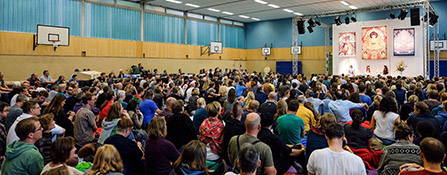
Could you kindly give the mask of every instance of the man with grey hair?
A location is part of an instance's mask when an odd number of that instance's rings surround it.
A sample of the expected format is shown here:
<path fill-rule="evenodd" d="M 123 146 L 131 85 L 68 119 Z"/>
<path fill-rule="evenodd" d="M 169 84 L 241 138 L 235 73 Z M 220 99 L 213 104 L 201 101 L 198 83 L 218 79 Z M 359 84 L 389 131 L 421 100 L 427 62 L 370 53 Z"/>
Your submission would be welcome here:
<path fill-rule="evenodd" d="M 117 102 L 120 102 L 124 110 L 125 109 L 127 108 L 127 104 L 128 103 L 124 102 L 125 97 L 126 99 L 126 95 L 125 91 L 121 90 L 118 90 L 117 93 L 117 98 L 118 98 Z"/>
<path fill-rule="evenodd" d="M 259 152 L 258 152 L 253 144 L 249 143 L 244 143 L 241 147 L 239 154 L 238 153 L 239 158 L 237 162 L 238 167 L 240 167 L 240 174 L 249 175 L 255 175 L 256 173 L 257 168 L 261 165 L 260 156 Z M 228 172 L 224 175 L 237 175 L 233 172 Z"/>
<path fill-rule="evenodd" d="M 173 115 L 172 108 L 173 103 L 177 100 L 173 97 L 169 97 L 166 101 L 166 106 L 164 110 L 158 115 L 162 116 L 165 116 L 166 121 L 168 121 L 170 117 L 174 116 Z"/>
<path fill-rule="evenodd" d="M 242 145 L 246 143 L 250 143 L 254 145 L 256 149 L 260 154 L 261 165 L 258 170 L 262 174 L 264 173 L 268 175 L 272 174 L 276 174 L 276 170 L 274 166 L 272 153 L 270 147 L 256 138 L 261 128 L 261 121 L 260 116 L 256 113 L 251 113 L 247 115 L 245 122 L 246 133 L 242 135 L 233 136 L 229 143 L 228 150 L 230 163 L 233 165 L 233 171 L 239 172 L 239 168 L 236 163 L 239 159 L 238 152 L 242 149 L 240 149 Z"/>
<path fill-rule="evenodd" d="M 305 93 L 306 100 L 307 102 L 311 102 L 313 106 L 317 113 L 319 113 L 321 115 L 323 114 L 322 110 L 324 105 L 325 105 L 323 101 L 317 98 L 312 97 L 314 96 L 314 92 L 311 91 L 313 90 L 307 90 Z"/>
<path fill-rule="evenodd" d="M 8 110 L 9 113 L 8 114 L 5 120 L 5 124 L 6 130 L 10 130 L 9 129 L 14 122 L 17 118 L 19 116 L 23 114 L 23 110 L 21 107 L 23 106 L 24 102 L 28 100 L 27 96 L 21 94 L 17 96 L 16 101 L 14 105 L 9 107 Z"/>
<path fill-rule="evenodd" d="M 276 114 L 277 110 L 276 108 L 277 106 L 277 100 L 276 102 L 277 94 L 274 92 L 270 92 L 268 95 L 268 100 L 260 106 L 259 112 L 262 114 L 269 113 L 267 114 L 272 114 L 272 115 Z"/>
<path fill-rule="evenodd" d="M 305 100 L 305 99 L 304 95 L 299 95 L 297 99 L 299 104 L 299 107 L 297 111 L 296 116 L 301 117 L 299 118 L 303 119 L 305 126 L 305 131 L 307 132 L 309 131 L 311 127 L 316 125 L 316 120 L 312 111 L 308 109 L 304 106 Z"/>

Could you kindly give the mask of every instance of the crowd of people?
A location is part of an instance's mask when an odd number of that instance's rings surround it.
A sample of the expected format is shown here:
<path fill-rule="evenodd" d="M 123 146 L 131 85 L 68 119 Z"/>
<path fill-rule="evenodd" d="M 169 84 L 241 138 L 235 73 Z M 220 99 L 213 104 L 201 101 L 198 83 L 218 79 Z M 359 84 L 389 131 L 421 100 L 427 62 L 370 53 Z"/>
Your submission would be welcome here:
<path fill-rule="evenodd" d="M 0 152 L 1 174 L 44 174 L 48 175 L 61 174 L 111 175 L 120 174 L 158 174 L 287 174 L 364 174 L 375 172 L 386 175 L 390 174 L 447 174 L 444 167 L 447 138 L 447 81 L 441 76 L 429 80 L 422 77 L 363 76 L 325 75 L 282 75 L 278 73 L 250 73 L 246 70 L 218 69 L 201 70 L 196 74 L 184 74 L 180 68 L 177 74 L 145 70 L 140 65 L 133 67 L 132 73 L 142 75 L 138 78 L 124 75 L 122 71 L 117 76 L 113 71 L 88 82 L 79 82 L 76 72 L 67 81 L 63 75 L 54 81 L 46 69 L 40 78 L 34 73 L 26 80 L 12 87 L 7 86 L 0 72 Z"/>

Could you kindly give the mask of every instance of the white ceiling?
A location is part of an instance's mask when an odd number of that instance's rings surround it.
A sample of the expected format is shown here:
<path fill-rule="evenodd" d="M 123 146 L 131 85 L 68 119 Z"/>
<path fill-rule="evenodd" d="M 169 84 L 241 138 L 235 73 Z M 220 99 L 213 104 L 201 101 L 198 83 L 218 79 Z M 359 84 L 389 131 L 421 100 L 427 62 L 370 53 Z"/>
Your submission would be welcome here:
<path fill-rule="evenodd" d="M 256 18 L 261 20 L 268 20 L 286 18 L 297 16 L 292 13 L 287 12 L 282 9 L 289 9 L 302 14 L 307 15 L 326 12 L 346 10 L 351 10 L 348 6 L 344 5 L 338 0 L 262 0 L 270 4 L 272 4 L 280 6 L 280 8 L 274 8 L 267 5 L 257 3 L 253 0 L 176 0 L 182 2 L 181 4 L 172 3 L 165 0 L 142 0 L 152 5 L 165 7 L 173 9 L 213 16 L 244 22 L 255 22 L 252 18 Z M 418 1 L 419 0 L 345 0 L 346 2 L 359 8 L 398 4 L 402 3 Z M 187 3 L 201 6 L 198 8 L 191 7 L 185 5 Z M 219 9 L 222 12 L 215 12 L 207 10 L 209 8 Z M 234 13 L 234 15 L 228 15 L 221 13 L 224 11 Z M 251 18 L 247 19 L 239 17 L 239 15 L 243 15 L 251 17 Z M 139 0 L 130 0 L 134 2 Z"/>

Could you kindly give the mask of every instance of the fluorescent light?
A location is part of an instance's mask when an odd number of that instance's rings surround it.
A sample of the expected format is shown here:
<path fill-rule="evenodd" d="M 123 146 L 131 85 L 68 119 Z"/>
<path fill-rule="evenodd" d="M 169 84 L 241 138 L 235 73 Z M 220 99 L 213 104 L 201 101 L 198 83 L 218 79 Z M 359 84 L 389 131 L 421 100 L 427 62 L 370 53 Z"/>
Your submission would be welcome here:
<path fill-rule="evenodd" d="M 253 0 L 256 2 L 262 4 L 267 4 L 267 2 L 260 0 Z"/>
<path fill-rule="evenodd" d="M 273 4 L 268 4 L 268 6 L 275 8 L 281 8 L 277 5 Z"/>
<path fill-rule="evenodd" d="M 207 10 L 216 12 L 220 12 L 220 10 L 211 8 L 208 8 Z"/>
<path fill-rule="evenodd" d="M 340 1 L 340 3 L 342 3 L 344 5 L 349 6 L 350 4 L 345 1 Z"/>
<path fill-rule="evenodd" d="M 354 9 L 359 9 L 357 7 L 353 5 L 349 5 L 349 8 Z"/>
<path fill-rule="evenodd" d="M 239 15 L 239 17 L 249 19 L 247 18 L 251 18 L 250 17 L 243 15 Z"/>
<path fill-rule="evenodd" d="M 201 7 L 198 5 L 187 3 L 184 5 L 196 8 L 197 8 Z"/>
<path fill-rule="evenodd" d="M 289 9 L 284 9 L 282 10 L 290 13 L 293 13 L 293 11 Z"/>
<path fill-rule="evenodd" d="M 304 15 L 298 12 L 295 12 L 294 14 L 299 16 L 303 16 Z"/>
<path fill-rule="evenodd" d="M 235 13 L 225 11 L 221 12 L 227 15 L 233 15 Z"/>
<path fill-rule="evenodd" d="M 261 19 L 255 18 L 251 18 L 252 20 L 259 21 Z"/>
<path fill-rule="evenodd" d="M 177 4 L 181 4 L 182 2 L 181 1 L 173 0 L 165 0 L 168 2 L 176 3 Z"/>

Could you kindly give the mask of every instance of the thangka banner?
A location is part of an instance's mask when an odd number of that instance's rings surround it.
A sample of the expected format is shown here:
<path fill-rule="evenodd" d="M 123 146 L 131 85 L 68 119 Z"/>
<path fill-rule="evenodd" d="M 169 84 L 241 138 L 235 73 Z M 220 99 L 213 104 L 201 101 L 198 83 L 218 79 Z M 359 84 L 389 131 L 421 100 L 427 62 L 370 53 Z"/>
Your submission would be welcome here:
<path fill-rule="evenodd" d="M 376 26 L 378 27 L 374 27 L 362 28 L 362 59 L 374 60 L 377 59 L 386 59 L 387 57 L 387 27 L 385 26 Z"/>
<path fill-rule="evenodd" d="M 407 28 L 403 29 L 394 29 L 393 34 L 393 44 L 394 48 L 393 53 L 394 51 L 394 56 L 414 56 L 415 54 L 415 29 L 413 28 Z"/>
<path fill-rule="evenodd" d="M 342 57 L 355 56 L 356 54 L 356 37 L 355 32 L 345 32 L 343 33 L 339 33 L 339 39 L 338 37 L 339 47 L 339 56 Z"/>

